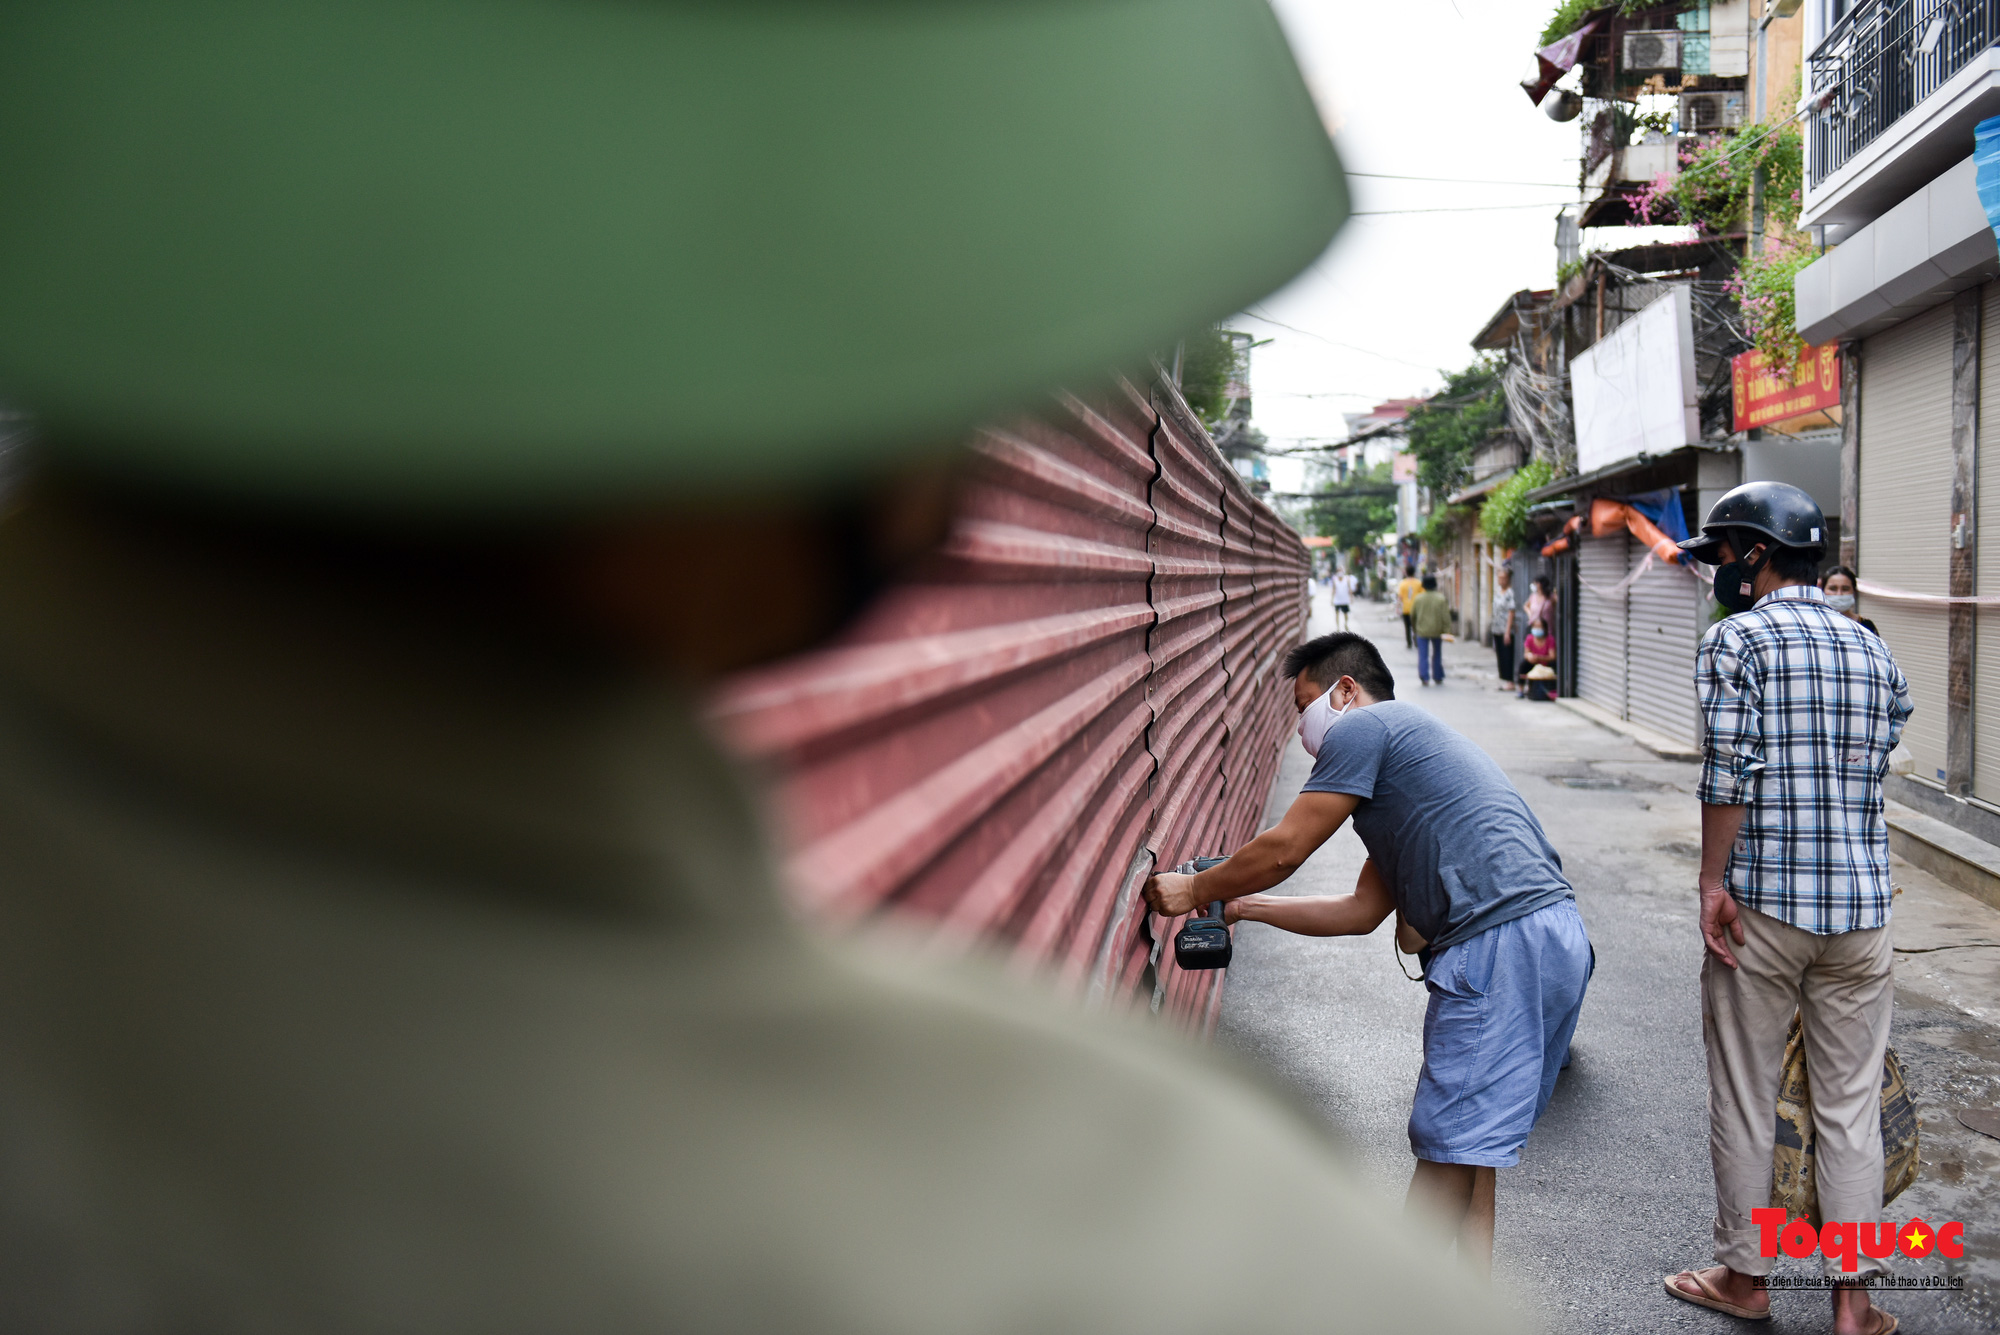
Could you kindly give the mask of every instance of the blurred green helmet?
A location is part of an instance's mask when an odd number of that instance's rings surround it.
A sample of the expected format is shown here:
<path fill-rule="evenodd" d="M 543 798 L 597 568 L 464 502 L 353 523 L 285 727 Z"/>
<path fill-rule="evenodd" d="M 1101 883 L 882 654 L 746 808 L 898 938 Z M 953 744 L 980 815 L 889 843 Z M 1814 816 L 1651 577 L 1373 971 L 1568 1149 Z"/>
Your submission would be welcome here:
<path fill-rule="evenodd" d="M 1092 383 L 1276 288 L 1320 253 L 1348 211 L 1338 160 L 1264 0 L 51 0 L 0 9 L 0 398 L 36 417 L 42 450 L 60 462 L 139 482 L 345 507 L 490 510 L 596 506 L 757 487 L 818 485 L 941 443 L 1057 388 Z"/>

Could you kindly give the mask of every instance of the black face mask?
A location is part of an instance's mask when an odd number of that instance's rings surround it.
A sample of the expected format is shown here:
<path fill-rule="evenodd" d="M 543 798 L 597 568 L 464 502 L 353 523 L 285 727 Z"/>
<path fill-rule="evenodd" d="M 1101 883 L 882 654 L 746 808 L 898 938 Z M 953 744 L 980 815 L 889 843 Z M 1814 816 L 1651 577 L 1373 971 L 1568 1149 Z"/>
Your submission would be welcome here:
<path fill-rule="evenodd" d="M 1717 601 L 1727 612 L 1734 614 L 1750 610 L 1757 600 L 1753 587 L 1755 577 L 1770 557 L 1767 550 L 1764 557 L 1754 562 L 1732 561 L 1717 568 L 1714 577 L 1714 595 Z"/>

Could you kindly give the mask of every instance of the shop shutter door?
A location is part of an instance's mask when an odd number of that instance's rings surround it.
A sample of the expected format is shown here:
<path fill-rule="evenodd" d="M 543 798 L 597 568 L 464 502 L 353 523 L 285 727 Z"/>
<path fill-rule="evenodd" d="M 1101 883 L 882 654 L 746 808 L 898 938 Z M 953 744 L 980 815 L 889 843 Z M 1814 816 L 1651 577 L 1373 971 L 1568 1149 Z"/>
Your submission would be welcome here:
<path fill-rule="evenodd" d="M 1577 549 L 1579 586 L 1577 631 L 1578 645 L 1577 694 L 1623 718 L 1626 713 L 1627 673 L 1627 592 L 1613 592 L 1628 571 L 1627 537 L 1622 533 L 1616 537 L 1585 539 Z"/>
<path fill-rule="evenodd" d="M 1952 304 L 1946 303 L 1866 340 L 1863 346 L 1860 415 L 1860 471 L 1857 564 L 1862 579 L 1917 593 L 1947 594 L 1950 515 Z M 1862 597 L 1861 613 L 1875 622 L 1911 686 L 1916 708 L 1905 735 L 1919 776 L 1935 780 L 1946 763 L 1946 617 L 1943 609 Z"/>
<path fill-rule="evenodd" d="M 1654 561 L 1633 583 L 1628 597 L 1628 718 L 1690 747 L 1697 742 L 1696 698 L 1693 677 L 1697 641 L 1698 581 L 1686 567 Z M 1635 566 L 1647 558 L 1646 547 L 1633 541 L 1630 553 Z"/>
<path fill-rule="evenodd" d="M 2000 284 L 1989 284 L 1984 292 L 1978 477 L 1978 558 L 1977 591 L 1984 595 L 2000 594 Z M 1974 795 L 1989 803 L 2000 803 L 2000 608 L 1979 610 L 1974 680 Z"/>

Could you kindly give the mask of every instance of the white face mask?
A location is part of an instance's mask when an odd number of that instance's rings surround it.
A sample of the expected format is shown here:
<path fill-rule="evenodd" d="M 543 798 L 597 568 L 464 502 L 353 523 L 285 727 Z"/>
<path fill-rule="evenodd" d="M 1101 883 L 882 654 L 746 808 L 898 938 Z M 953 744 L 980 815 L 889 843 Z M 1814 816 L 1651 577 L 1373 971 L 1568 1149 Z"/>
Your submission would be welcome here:
<path fill-rule="evenodd" d="M 1333 723 L 1353 707 L 1352 702 L 1336 711 L 1329 700 L 1336 685 L 1311 702 L 1301 714 L 1298 729 L 1300 741 L 1307 754 L 1316 759 L 1328 731 Z"/>
<path fill-rule="evenodd" d="M 1826 594 L 1825 599 L 1826 603 L 1834 610 L 1844 613 L 1852 610 L 1856 604 L 1856 596 L 1851 594 Z"/>

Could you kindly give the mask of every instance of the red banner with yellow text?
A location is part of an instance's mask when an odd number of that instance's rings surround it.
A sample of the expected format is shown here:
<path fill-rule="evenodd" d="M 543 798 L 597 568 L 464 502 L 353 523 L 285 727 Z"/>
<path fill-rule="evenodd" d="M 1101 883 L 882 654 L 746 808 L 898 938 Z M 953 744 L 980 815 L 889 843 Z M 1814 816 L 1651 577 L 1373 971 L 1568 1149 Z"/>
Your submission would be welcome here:
<path fill-rule="evenodd" d="M 1794 364 L 1773 368 L 1763 351 L 1753 350 L 1739 354 L 1731 360 L 1735 430 L 1749 430 L 1815 411 L 1838 407 L 1841 395 L 1840 368 L 1837 344 L 1803 345 Z"/>

